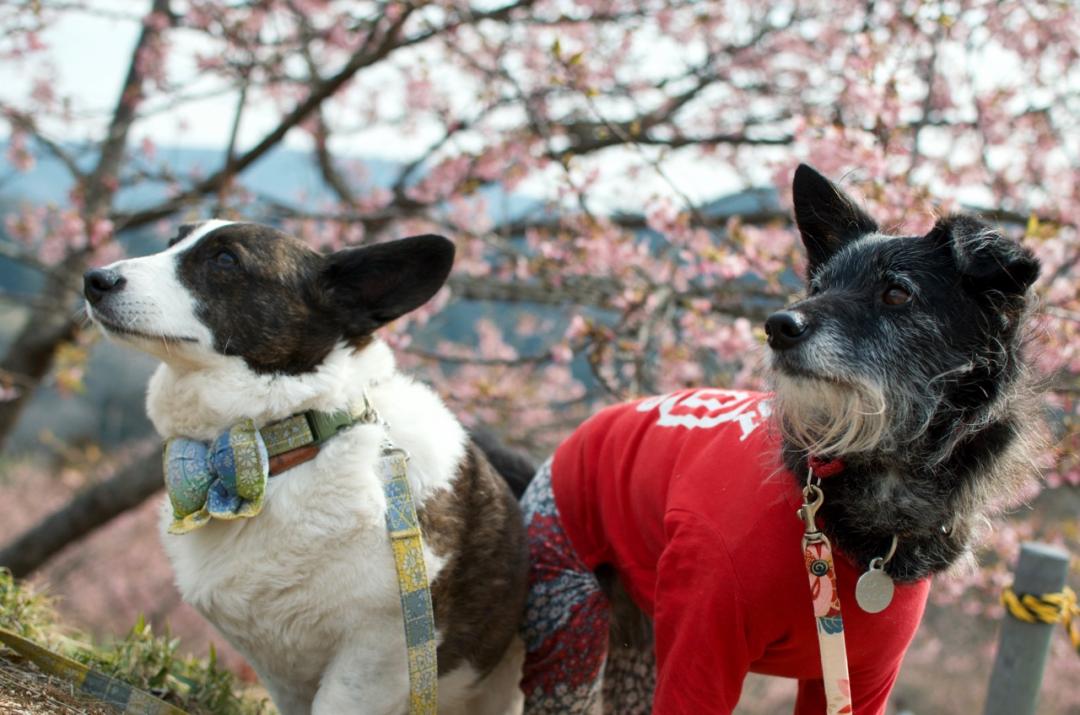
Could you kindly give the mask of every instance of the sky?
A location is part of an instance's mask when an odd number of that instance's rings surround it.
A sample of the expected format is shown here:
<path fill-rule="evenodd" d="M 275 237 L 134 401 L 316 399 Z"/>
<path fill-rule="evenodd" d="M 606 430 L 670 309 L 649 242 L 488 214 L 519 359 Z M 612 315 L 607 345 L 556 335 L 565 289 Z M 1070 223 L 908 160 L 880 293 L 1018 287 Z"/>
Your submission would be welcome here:
<path fill-rule="evenodd" d="M 82 107 L 98 120 L 97 128 L 114 106 L 139 29 L 136 21 L 69 12 L 43 35 L 56 66 L 55 83 L 58 94 L 78 97 Z M 227 97 L 214 97 L 192 103 L 179 112 L 163 114 L 139 122 L 137 133 L 149 136 L 162 145 L 198 147 L 225 146 L 229 128 L 220 118 L 232 114 L 234 102 Z M 32 80 L 18 65 L 0 62 L 0 98 L 24 98 Z M 275 118 L 270 112 L 252 112 L 252 118 L 242 127 L 241 140 L 250 142 L 261 136 Z M 150 4 L 147 0 L 100 0 L 94 4 L 132 17 L 142 15 Z M 176 35 L 178 49 L 194 48 L 190 33 Z M 291 136 L 286 138 L 290 145 L 302 146 L 300 138 Z M 183 76 L 189 76 L 193 69 L 189 67 Z M 66 128 L 56 127 L 59 132 L 66 133 Z M 188 54 L 182 50 L 175 55 Z"/>
<path fill-rule="evenodd" d="M 100 136 L 114 104 L 140 27 L 135 19 L 150 6 L 149 0 L 96 0 L 93 5 L 121 18 L 69 12 L 42 36 L 54 61 L 54 85 L 59 95 L 76 97 L 82 112 L 74 127 L 58 124 L 49 128 L 53 137 L 75 142 Z M 643 202 L 663 196 L 681 204 L 684 195 L 696 204 L 745 188 L 742 179 L 727 167 L 702 161 L 684 154 L 664 160 L 665 176 L 652 171 L 639 172 L 631 182 L 618 182 L 621 186 L 599 186 L 590 196 L 591 208 L 602 211 L 639 210 Z M 147 138 L 162 147 L 225 148 L 230 125 L 221 118 L 233 115 L 235 96 L 225 95 L 188 102 L 181 108 L 139 120 L 132 139 L 137 143 Z M 437 137 L 439 129 L 431 126 L 428 136 L 412 134 L 407 141 L 391 129 L 381 127 L 334 137 L 330 145 L 336 156 L 408 160 L 416 150 Z M 266 103 L 249 107 L 240 128 L 237 147 L 251 146 L 274 127 L 281 113 Z M 30 89 L 31 77 L 14 63 L 0 63 L 0 101 L 10 100 L 19 105 Z M 629 150 L 615 150 L 604 152 L 605 171 L 617 176 L 621 165 L 640 164 L 640 158 Z M 536 175 L 516 190 L 533 197 L 550 197 L 554 186 L 551 175 Z M 191 33 L 174 33 L 177 51 L 171 57 L 190 57 L 199 47 Z M 312 142 L 304 132 L 292 131 L 285 137 L 284 147 L 310 151 Z M 192 77 L 198 70 L 171 58 L 170 77 Z M 768 183 L 769 177 L 763 172 L 755 183 Z"/>
<path fill-rule="evenodd" d="M 54 138 L 73 142 L 99 138 L 113 106 L 139 29 L 138 20 L 150 5 L 150 0 L 90 0 L 91 5 L 116 18 L 86 13 L 67 13 L 43 35 L 54 63 L 54 84 L 59 95 L 76 97 L 81 119 L 72 126 L 58 124 L 48 128 Z M 647 170 L 635 174 L 631 180 L 601 182 L 590 195 L 591 208 L 602 211 L 639 210 L 644 202 L 663 196 L 681 205 L 684 196 L 699 204 L 746 187 L 740 177 L 720 162 L 704 160 L 689 152 L 676 152 L 664 161 L 664 174 Z M 140 120 L 133 134 L 134 144 L 148 138 L 158 146 L 225 149 L 236 97 L 230 94 L 185 103 L 182 107 Z M 430 126 L 426 138 L 422 132 L 405 137 L 387 126 L 336 135 L 330 145 L 336 156 L 407 160 L 439 134 L 439 127 Z M 250 106 L 240 127 L 238 147 L 251 146 L 275 126 L 281 111 L 265 102 Z M 21 104 L 31 85 L 32 76 L 16 63 L 0 62 L 0 100 Z M 196 67 L 182 64 L 199 49 L 200 39 L 191 33 L 172 33 L 177 52 L 170 53 L 170 76 L 180 78 L 198 76 Z M 601 158 L 606 174 L 616 177 L 642 161 L 632 149 L 605 150 Z M 555 171 L 532 178 L 517 190 L 530 196 L 550 198 L 559 185 Z M 1013 71 L 1000 58 L 988 57 L 978 60 L 993 70 L 980 75 L 997 80 Z M 285 138 L 283 146 L 304 151 L 311 149 L 311 139 L 305 132 L 292 130 Z M 976 204 L 985 203 L 984 190 L 973 187 L 961 192 L 961 199 Z M 764 172 L 749 179 L 756 185 L 769 184 L 771 177 Z M 654 60 L 660 64 L 679 61 L 676 57 L 665 58 L 661 51 Z M 931 132 L 923 144 L 933 154 L 935 141 Z M 946 152 L 956 151 L 956 147 L 943 145 L 936 148 Z"/>

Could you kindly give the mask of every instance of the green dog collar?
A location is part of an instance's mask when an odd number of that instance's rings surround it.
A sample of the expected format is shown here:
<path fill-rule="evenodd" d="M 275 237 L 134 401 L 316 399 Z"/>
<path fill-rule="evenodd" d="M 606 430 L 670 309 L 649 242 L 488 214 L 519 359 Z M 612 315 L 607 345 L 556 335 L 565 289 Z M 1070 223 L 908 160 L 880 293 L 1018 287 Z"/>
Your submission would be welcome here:
<path fill-rule="evenodd" d="M 309 410 L 269 424 L 262 427 L 259 431 L 266 445 L 269 456 L 274 457 L 298 448 L 320 445 L 344 430 L 356 424 L 358 420 L 348 411 L 342 410 L 331 413 Z"/>

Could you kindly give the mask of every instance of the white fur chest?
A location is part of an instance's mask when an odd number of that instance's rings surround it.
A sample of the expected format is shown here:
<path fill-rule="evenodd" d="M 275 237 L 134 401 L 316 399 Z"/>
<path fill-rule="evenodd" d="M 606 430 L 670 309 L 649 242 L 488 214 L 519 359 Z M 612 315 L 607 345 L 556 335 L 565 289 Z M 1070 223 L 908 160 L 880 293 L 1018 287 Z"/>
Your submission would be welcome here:
<path fill-rule="evenodd" d="M 315 460 L 272 479 L 265 508 L 256 518 L 234 522 L 215 522 L 189 535 L 163 535 L 182 595 L 246 655 L 263 678 L 314 692 L 320 677 L 342 645 L 342 634 L 367 634 L 373 659 L 405 653 L 395 568 L 384 523 L 385 499 L 374 468 L 380 436 L 378 428 L 358 427 L 328 443 Z M 428 552 L 428 576 L 434 579 L 443 561 Z"/>
<path fill-rule="evenodd" d="M 307 712 L 328 672 L 341 669 L 381 684 L 382 697 L 390 701 L 407 697 L 406 651 L 396 572 L 385 524 L 386 497 L 376 468 L 384 433 L 410 454 L 409 481 L 418 504 L 434 493 L 450 487 L 464 452 L 464 431 L 431 390 L 399 374 L 390 374 L 370 389 L 371 399 L 391 427 L 356 425 L 328 441 L 315 459 L 271 478 L 262 512 L 254 518 L 227 522 L 216 521 L 185 535 L 170 535 L 164 531 L 172 516 L 167 500 L 162 509 L 162 538 L 184 600 L 200 611 L 251 662 L 283 712 Z M 213 420 L 191 412 L 194 406 L 231 410 L 230 405 L 257 403 L 258 390 L 247 390 L 248 399 L 205 401 L 187 393 L 170 375 L 157 375 L 150 385 L 150 412 L 164 437 L 186 434 L 203 439 L 235 416 L 215 414 Z M 274 405 L 256 418 L 262 424 L 303 409 L 356 409 L 361 382 L 353 378 L 329 393 L 333 397 L 278 407 L 272 384 L 265 404 Z M 424 547 L 429 580 L 435 580 L 445 560 Z"/>

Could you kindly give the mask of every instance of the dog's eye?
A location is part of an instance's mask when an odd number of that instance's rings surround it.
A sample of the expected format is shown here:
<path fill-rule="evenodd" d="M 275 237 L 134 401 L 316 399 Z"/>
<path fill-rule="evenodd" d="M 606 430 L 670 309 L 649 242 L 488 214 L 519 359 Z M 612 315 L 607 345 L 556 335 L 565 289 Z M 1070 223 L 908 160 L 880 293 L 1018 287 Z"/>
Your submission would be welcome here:
<path fill-rule="evenodd" d="M 897 306 L 908 303 L 912 298 L 911 292 L 903 286 L 894 284 L 888 287 L 882 295 L 883 302 L 888 305 Z"/>
<path fill-rule="evenodd" d="M 228 250 L 221 250 L 213 256 L 212 261 L 215 266 L 223 268 L 232 268 L 237 266 L 239 262 L 235 254 Z"/>
<path fill-rule="evenodd" d="M 809 296 L 815 296 L 819 294 L 822 290 L 820 285 L 816 283 L 812 283 L 809 288 Z"/>

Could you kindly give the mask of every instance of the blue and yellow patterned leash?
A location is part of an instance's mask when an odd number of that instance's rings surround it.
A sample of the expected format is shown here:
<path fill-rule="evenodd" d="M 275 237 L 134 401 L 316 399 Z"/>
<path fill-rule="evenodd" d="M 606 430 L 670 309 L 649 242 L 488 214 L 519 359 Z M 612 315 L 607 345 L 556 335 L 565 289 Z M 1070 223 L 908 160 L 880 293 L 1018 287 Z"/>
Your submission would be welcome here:
<path fill-rule="evenodd" d="M 437 648 L 431 592 L 423 552 L 423 541 L 416 508 L 407 477 L 408 452 L 393 443 L 389 436 L 388 425 L 378 414 L 365 390 L 363 394 L 363 410 L 356 419 L 357 423 L 380 425 L 385 435 L 377 468 L 387 501 L 386 522 L 396 569 L 405 630 L 409 681 L 409 715 L 435 715 L 437 711 Z"/>
<path fill-rule="evenodd" d="M 410 686 L 409 715 L 435 715 L 437 708 L 437 649 L 431 593 L 423 553 L 423 544 L 417 513 L 407 478 L 407 453 L 388 442 L 384 444 L 379 466 L 387 500 L 386 521 L 396 568 L 405 630 Z"/>
<path fill-rule="evenodd" d="M 127 683 L 108 676 L 72 659 L 45 648 L 11 631 L 0 628 L 0 642 L 36 665 L 43 673 L 62 678 L 72 683 L 82 693 L 108 703 L 126 715 L 186 715 L 185 711 Z"/>

